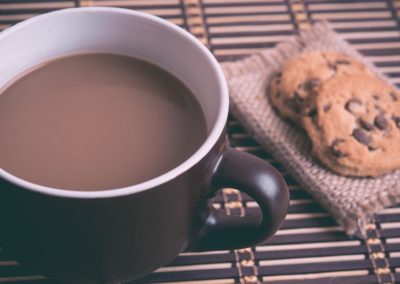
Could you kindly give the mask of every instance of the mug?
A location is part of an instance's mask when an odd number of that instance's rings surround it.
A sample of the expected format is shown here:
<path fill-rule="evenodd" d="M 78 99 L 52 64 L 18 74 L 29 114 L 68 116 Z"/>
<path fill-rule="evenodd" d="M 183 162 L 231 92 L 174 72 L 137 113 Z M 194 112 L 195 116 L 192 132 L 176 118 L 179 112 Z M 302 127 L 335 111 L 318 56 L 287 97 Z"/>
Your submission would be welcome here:
<path fill-rule="evenodd" d="M 21 179 L 0 168 L 0 243 L 19 261 L 34 272 L 43 274 L 51 278 L 74 283 L 106 283 L 139 278 L 172 261 L 182 251 L 224 250 L 252 246 L 275 234 L 286 216 L 289 200 L 288 189 L 281 175 L 265 161 L 246 153 L 230 148 L 227 144 L 225 130 L 228 114 L 229 101 L 227 83 L 215 58 L 197 39 L 182 29 L 155 16 L 124 9 L 92 7 L 61 10 L 31 18 L 0 33 L 0 87 L 29 67 L 56 57 L 87 52 L 111 53 L 136 57 L 150 62 L 167 70 L 186 84 L 199 101 L 206 119 L 209 133 L 205 141 L 193 155 L 174 169 L 148 181 L 123 188 L 94 192 L 65 190 L 38 185 Z M 218 190 L 226 187 L 237 189 L 247 194 L 257 202 L 261 210 L 260 216 L 227 216 L 211 206 L 212 198 Z"/>

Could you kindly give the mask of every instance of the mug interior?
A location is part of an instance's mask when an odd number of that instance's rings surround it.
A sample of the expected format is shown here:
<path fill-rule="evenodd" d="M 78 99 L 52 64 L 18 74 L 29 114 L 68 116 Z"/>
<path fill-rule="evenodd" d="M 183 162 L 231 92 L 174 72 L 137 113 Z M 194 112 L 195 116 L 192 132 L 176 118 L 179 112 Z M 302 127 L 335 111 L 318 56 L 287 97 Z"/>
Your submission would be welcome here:
<path fill-rule="evenodd" d="M 16 76 L 34 65 L 62 56 L 84 53 L 110 53 L 130 56 L 145 60 L 166 70 L 182 81 L 198 99 L 206 120 L 209 135 L 201 147 L 187 160 L 176 168 L 160 176 L 148 181 L 125 188 L 91 192 L 55 189 L 31 183 L 14 176 L 0 168 L 0 177 L 28 188 L 52 195 L 67 195 L 71 197 L 105 197 L 141 191 L 161 184 L 175 177 L 188 169 L 204 157 L 216 142 L 224 128 L 228 113 L 228 95 L 226 83 L 221 70 L 217 62 L 210 52 L 191 35 L 180 28 L 155 16 L 120 8 L 89 7 L 91 8 L 74 8 L 57 11 L 32 18 L 2 32 L 0 38 L 0 89 L 2 89 Z"/>

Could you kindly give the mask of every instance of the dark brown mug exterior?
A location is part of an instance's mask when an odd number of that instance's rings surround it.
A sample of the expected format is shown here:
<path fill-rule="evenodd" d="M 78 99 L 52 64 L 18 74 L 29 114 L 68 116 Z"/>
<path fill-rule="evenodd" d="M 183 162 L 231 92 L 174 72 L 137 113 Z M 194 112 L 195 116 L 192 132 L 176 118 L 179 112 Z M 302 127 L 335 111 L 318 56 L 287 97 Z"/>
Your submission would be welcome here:
<path fill-rule="evenodd" d="M 271 235 L 276 231 L 286 215 L 289 197 L 287 188 L 281 176 L 274 171 L 261 185 L 272 186 L 272 194 L 268 205 L 273 212 L 266 224 L 262 224 L 268 232 L 256 232 L 260 222 L 259 216 L 249 219 L 225 216 L 215 217 L 210 205 L 210 197 L 221 187 L 226 185 L 226 178 L 230 179 L 228 172 L 244 180 L 249 179 L 256 180 L 263 176 L 253 176 L 225 169 L 225 173 L 219 173 L 224 154 L 234 150 L 227 147 L 224 132 L 212 149 L 204 158 L 190 169 L 164 184 L 141 192 L 119 197 L 82 199 L 47 195 L 22 188 L 4 180 L 0 180 L 0 240 L 6 252 L 10 253 L 35 273 L 41 273 L 51 278 L 71 283 L 111 283 L 116 281 L 137 279 L 172 261 L 181 252 L 187 250 L 201 250 L 231 248 L 237 248 L 252 245 Z M 253 161 L 249 162 L 244 159 L 240 165 L 253 170 Z M 268 164 L 257 158 L 259 163 Z M 264 188 L 269 192 L 271 188 Z"/>

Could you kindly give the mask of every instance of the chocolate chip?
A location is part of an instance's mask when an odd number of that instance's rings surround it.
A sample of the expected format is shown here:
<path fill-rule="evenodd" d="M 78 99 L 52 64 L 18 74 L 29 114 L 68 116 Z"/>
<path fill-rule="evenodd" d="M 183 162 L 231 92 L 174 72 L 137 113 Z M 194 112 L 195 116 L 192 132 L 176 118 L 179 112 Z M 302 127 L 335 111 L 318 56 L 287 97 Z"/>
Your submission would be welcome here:
<path fill-rule="evenodd" d="M 298 113 L 300 113 L 300 106 L 298 100 L 296 98 L 292 98 L 290 99 L 289 99 L 285 101 L 285 105 L 291 109 L 295 112 Z"/>
<path fill-rule="evenodd" d="M 321 84 L 321 80 L 319 78 L 315 77 L 313 78 L 312 78 L 307 82 L 307 86 L 309 90 L 313 89 L 313 88 L 317 87 Z"/>
<path fill-rule="evenodd" d="M 299 103 L 303 101 L 303 99 L 298 92 L 295 91 L 293 94 L 294 99 L 296 99 Z"/>
<path fill-rule="evenodd" d="M 334 64 L 330 62 L 327 63 L 329 69 L 330 69 L 335 72 L 337 72 L 337 66 Z"/>
<path fill-rule="evenodd" d="M 345 109 L 350 112 L 354 114 L 357 113 L 361 112 L 363 110 L 362 106 L 362 102 L 358 99 L 357 98 L 353 98 L 349 100 L 348 100 L 346 104 L 345 105 Z"/>
<path fill-rule="evenodd" d="M 347 156 L 347 154 L 340 150 L 338 147 L 339 144 L 345 142 L 345 140 L 343 139 L 335 139 L 332 143 L 331 147 L 332 153 L 335 157 L 340 158 Z"/>
<path fill-rule="evenodd" d="M 346 60 L 345 60 L 341 59 L 343 60 L 336 60 L 335 62 L 336 64 L 340 64 L 349 65 L 350 63 L 350 61 Z"/>
<path fill-rule="evenodd" d="M 321 84 L 321 80 L 319 78 L 315 77 L 314 77 L 299 85 L 298 88 L 300 88 L 308 92 L 309 91 L 313 90 L 313 89 Z"/>
<path fill-rule="evenodd" d="M 374 123 L 377 128 L 381 130 L 384 130 L 388 128 L 388 122 L 384 114 L 380 114 L 376 116 L 374 120 Z"/>
<path fill-rule="evenodd" d="M 373 95 L 373 97 L 375 100 L 379 100 L 380 99 L 379 95 Z"/>
<path fill-rule="evenodd" d="M 393 115 L 392 118 L 393 121 L 397 127 L 398 128 L 400 129 L 400 117 L 398 116 Z"/>
<path fill-rule="evenodd" d="M 276 76 L 278 78 L 280 78 L 282 75 L 282 73 L 277 73 Z"/>
<path fill-rule="evenodd" d="M 345 142 L 345 140 L 340 138 L 336 138 L 332 143 L 332 146 L 336 146 L 341 143 L 344 142 Z"/>
<path fill-rule="evenodd" d="M 340 158 L 346 157 L 347 155 L 346 153 L 342 152 L 339 150 L 335 148 L 332 148 L 332 152 L 335 157 Z"/>
<path fill-rule="evenodd" d="M 372 138 L 369 136 L 365 130 L 359 128 L 355 128 L 357 129 L 354 129 L 352 134 L 355 139 L 362 144 L 367 145 L 368 145 L 372 142 Z"/>
<path fill-rule="evenodd" d="M 277 76 L 277 77 L 274 78 L 275 82 L 275 84 L 279 85 L 281 81 L 281 78 Z"/>
<path fill-rule="evenodd" d="M 331 105 L 329 102 L 327 105 L 326 103 L 323 107 L 323 111 L 326 112 L 330 110 L 331 109 Z"/>
<path fill-rule="evenodd" d="M 398 97 L 396 93 L 392 92 L 389 93 L 389 94 L 393 101 L 397 101 L 398 99 Z"/>
<path fill-rule="evenodd" d="M 378 148 L 379 147 L 369 146 L 368 145 L 368 150 L 371 151 L 376 151 Z"/>
<path fill-rule="evenodd" d="M 368 131 L 372 131 L 374 129 L 374 125 L 371 123 L 361 118 L 360 119 L 360 124 L 362 127 L 364 129 Z"/>
<path fill-rule="evenodd" d="M 314 105 L 309 111 L 307 114 L 307 116 L 313 117 L 317 115 L 318 113 L 317 109 Z"/>

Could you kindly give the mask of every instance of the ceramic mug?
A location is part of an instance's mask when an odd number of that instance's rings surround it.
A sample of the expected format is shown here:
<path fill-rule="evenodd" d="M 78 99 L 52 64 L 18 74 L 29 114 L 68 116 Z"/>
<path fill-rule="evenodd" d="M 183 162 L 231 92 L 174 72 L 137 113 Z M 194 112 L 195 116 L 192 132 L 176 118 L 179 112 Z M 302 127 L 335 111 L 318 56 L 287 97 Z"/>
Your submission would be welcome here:
<path fill-rule="evenodd" d="M 61 56 L 86 52 L 96 52 L 120 54 L 140 58 L 166 69 L 186 84 L 197 97 L 206 118 L 209 133 L 207 139 L 193 155 L 177 167 L 151 180 L 124 188 L 94 192 L 61 190 L 31 183 L 0 169 L 0 243 L 23 264 L 36 273 L 41 273 L 55 279 L 76 283 L 104 283 L 139 278 L 170 262 L 182 251 L 221 250 L 239 248 L 255 245 L 274 234 L 282 223 L 287 211 L 289 199 L 288 189 L 281 175 L 266 162 L 256 157 L 229 147 L 225 137 L 225 127 L 228 115 L 228 88 L 222 72 L 217 62 L 210 52 L 191 35 L 182 29 L 157 17 L 125 9 L 92 7 L 66 9 L 34 17 L 3 31 L 0 35 L 0 88 L 12 78 L 33 65 Z M 261 208 L 260 216 L 235 217 L 226 215 L 212 208 L 211 200 L 217 191 L 224 187 L 235 188 L 251 196 Z"/>

